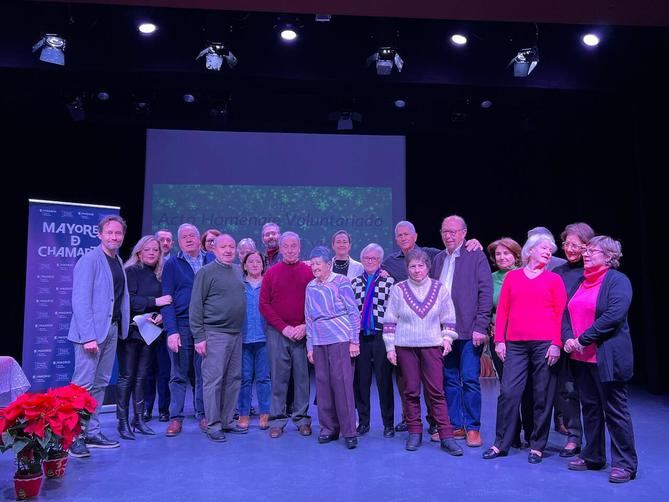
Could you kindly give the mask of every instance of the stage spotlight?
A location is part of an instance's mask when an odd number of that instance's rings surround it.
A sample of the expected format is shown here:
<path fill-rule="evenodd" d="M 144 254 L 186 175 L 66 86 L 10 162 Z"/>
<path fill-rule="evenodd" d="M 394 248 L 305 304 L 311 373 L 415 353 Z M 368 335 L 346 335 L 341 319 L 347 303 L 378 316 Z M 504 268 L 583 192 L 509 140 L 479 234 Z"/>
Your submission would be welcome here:
<path fill-rule="evenodd" d="M 520 49 L 515 57 L 512 59 L 507 67 L 513 64 L 513 71 L 514 77 L 527 77 L 532 72 L 539 62 L 538 49 L 537 47 Z"/>
<path fill-rule="evenodd" d="M 362 117 L 360 113 L 356 112 L 331 112 L 328 116 L 329 120 L 332 121 L 337 120 L 337 130 L 352 130 L 354 121 L 358 123 L 362 121 Z"/>
<path fill-rule="evenodd" d="M 138 26 L 138 30 L 143 34 L 152 34 L 157 30 L 157 26 L 155 24 L 151 23 L 142 23 Z"/>
<path fill-rule="evenodd" d="M 394 106 L 398 109 L 402 109 L 406 107 L 407 105 L 406 101 L 403 99 L 396 99 L 394 102 Z"/>
<path fill-rule="evenodd" d="M 467 38 L 465 35 L 459 34 L 453 34 L 450 38 L 451 42 L 456 45 L 459 46 L 463 46 L 467 44 Z"/>
<path fill-rule="evenodd" d="M 380 47 L 378 51 L 370 56 L 367 60 L 367 66 L 374 62 L 376 66 L 376 71 L 377 75 L 390 75 L 394 65 L 400 73 L 401 72 L 404 64 L 404 62 L 395 49 L 391 47 Z"/>
<path fill-rule="evenodd" d="M 45 34 L 32 48 L 32 52 L 34 53 L 40 50 L 39 59 L 42 61 L 63 66 L 65 65 L 65 58 L 64 51 L 66 47 L 66 40 L 62 37 L 56 34 Z"/>
<path fill-rule="evenodd" d="M 582 40 L 583 44 L 589 47 L 594 47 L 598 46 L 600 42 L 600 39 L 596 34 L 590 33 L 583 35 Z"/>
<path fill-rule="evenodd" d="M 234 68 L 238 61 L 237 59 L 225 44 L 221 42 L 210 42 L 208 47 L 207 47 L 200 52 L 196 58 L 196 61 L 205 55 L 205 63 L 206 69 L 214 71 L 220 71 L 224 59 L 230 69 Z"/>
<path fill-rule="evenodd" d="M 282 30 L 280 34 L 281 38 L 285 41 L 291 42 L 297 39 L 298 35 L 298 34 L 292 27 L 288 26 Z"/>
<path fill-rule="evenodd" d="M 330 22 L 332 18 L 333 17 L 329 14 L 315 14 L 315 21 L 318 22 Z"/>
<path fill-rule="evenodd" d="M 81 121 L 85 120 L 86 116 L 83 100 L 81 96 L 77 96 L 71 101 L 65 104 L 67 108 L 73 121 Z"/>
<path fill-rule="evenodd" d="M 111 97 L 109 93 L 105 91 L 101 91 L 97 93 L 97 96 L 98 100 L 103 101 L 108 101 L 110 98 Z"/>
<path fill-rule="evenodd" d="M 481 108 L 486 109 L 490 109 L 493 105 L 492 101 L 488 100 L 485 100 L 480 103 Z"/>
<path fill-rule="evenodd" d="M 195 102 L 196 100 L 195 96 L 191 94 L 184 94 L 183 97 L 183 101 L 188 104 L 191 104 Z"/>

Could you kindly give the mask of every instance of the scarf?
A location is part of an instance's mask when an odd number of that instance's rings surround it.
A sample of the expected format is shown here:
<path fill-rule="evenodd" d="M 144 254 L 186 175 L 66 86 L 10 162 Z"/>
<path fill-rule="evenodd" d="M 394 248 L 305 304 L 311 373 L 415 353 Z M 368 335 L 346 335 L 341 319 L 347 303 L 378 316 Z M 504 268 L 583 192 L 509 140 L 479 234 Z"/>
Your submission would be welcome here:
<path fill-rule="evenodd" d="M 363 278 L 366 282 L 365 291 L 365 296 L 361 314 L 361 329 L 366 336 L 375 334 L 375 322 L 373 314 L 373 300 L 375 287 L 380 275 L 380 268 L 371 277 L 365 271 L 363 274 Z"/>

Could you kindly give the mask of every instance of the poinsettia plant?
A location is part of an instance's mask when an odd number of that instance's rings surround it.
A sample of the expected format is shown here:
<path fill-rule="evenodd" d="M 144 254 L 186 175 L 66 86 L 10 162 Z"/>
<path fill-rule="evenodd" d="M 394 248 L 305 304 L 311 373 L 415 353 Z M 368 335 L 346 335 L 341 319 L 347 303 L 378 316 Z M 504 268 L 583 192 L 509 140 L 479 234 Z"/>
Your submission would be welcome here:
<path fill-rule="evenodd" d="M 0 412 L 0 430 L 1 434 L 0 450 L 5 451 L 12 450 L 16 457 L 19 474 L 37 473 L 41 471 L 40 463 L 44 459 L 64 455 L 78 436 L 82 433 L 97 405 L 95 400 L 84 388 L 71 384 L 41 394 L 25 393 Z"/>

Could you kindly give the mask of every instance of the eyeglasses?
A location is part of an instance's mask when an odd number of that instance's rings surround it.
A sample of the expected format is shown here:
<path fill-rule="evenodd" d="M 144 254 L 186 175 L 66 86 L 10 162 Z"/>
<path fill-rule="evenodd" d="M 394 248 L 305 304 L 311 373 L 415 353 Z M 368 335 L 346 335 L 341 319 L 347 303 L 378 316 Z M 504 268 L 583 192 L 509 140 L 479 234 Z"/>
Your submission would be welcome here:
<path fill-rule="evenodd" d="M 583 255 L 591 255 L 591 256 L 598 253 L 603 253 L 603 251 L 599 249 L 593 248 L 585 248 L 582 252 Z"/>
<path fill-rule="evenodd" d="M 363 259 L 363 261 L 380 261 L 380 257 L 370 256 L 365 256 L 361 259 Z"/>
<path fill-rule="evenodd" d="M 576 244 L 571 242 L 563 242 L 562 244 L 562 248 L 566 250 L 571 250 L 585 252 L 583 251 L 587 248 L 585 246 Z"/>
<path fill-rule="evenodd" d="M 457 234 L 459 232 L 465 230 L 463 229 L 451 230 L 441 229 L 440 232 L 442 235 L 453 236 Z"/>
<path fill-rule="evenodd" d="M 211 239 L 206 239 L 205 243 L 206 242 L 208 244 L 213 244 L 215 242 L 215 238 L 209 238 Z"/>

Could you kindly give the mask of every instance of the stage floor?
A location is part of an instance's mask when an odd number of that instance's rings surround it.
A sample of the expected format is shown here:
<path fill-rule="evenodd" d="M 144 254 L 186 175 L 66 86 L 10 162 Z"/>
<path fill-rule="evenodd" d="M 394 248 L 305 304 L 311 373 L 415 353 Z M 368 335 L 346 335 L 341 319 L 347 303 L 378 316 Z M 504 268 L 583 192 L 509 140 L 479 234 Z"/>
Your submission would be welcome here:
<path fill-rule="evenodd" d="M 256 500 L 327 501 L 362 501 L 451 500 L 462 502 L 473 500 L 520 501 L 562 501 L 669 500 L 668 466 L 669 424 L 669 396 L 654 396 L 636 387 L 631 392 L 632 411 L 640 465 L 637 479 L 624 485 L 614 485 L 607 482 L 609 466 L 603 471 L 573 472 L 566 469 L 568 459 L 559 458 L 558 453 L 566 438 L 552 431 L 543 464 L 531 465 L 527 463 L 527 450 L 512 450 L 508 457 L 489 461 L 480 459 L 484 450 L 493 441 L 497 382 L 487 378 L 483 383 L 483 448 L 468 448 L 461 442 L 466 454 L 459 458 L 449 456 L 425 435 L 423 446 L 416 452 L 404 451 L 405 432 L 392 439 L 383 439 L 377 403 L 373 403 L 371 432 L 361 438 L 357 450 L 346 450 L 342 441 L 319 446 L 316 406 L 309 409 L 314 419 L 314 435 L 302 438 L 290 423 L 281 439 L 270 439 L 267 432 L 258 429 L 256 416 L 248 435 L 229 435 L 226 443 L 214 443 L 200 432 L 193 418 L 186 418 L 184 432 L 176 438 L 164 437 L 165 424 L 152 420 L 149 424 L 159 433 L 155 436 L 138 436 L 137 441 L 122 441 L 121 448 L 110 450 L 93 450 L 90 459 L 70 458 L 65 477 L 60 480 L 45 480 L 39 501 L 166 501 L 175 502 Z M 12 475 L 15 469 L 11 452 L 0 455 L 0 494 L 5 501 L 14 499 Z M 114 413 L 102 414 L 103 431 L 111 438 L 117 438 Z"/>

